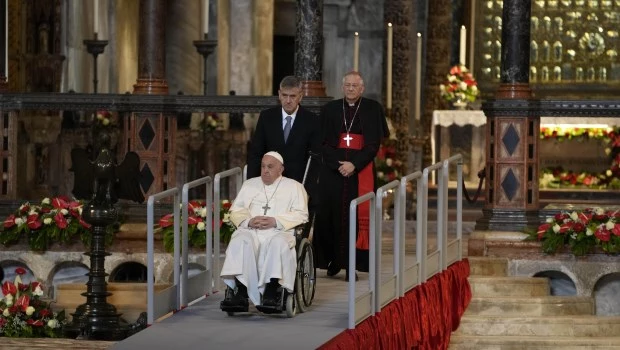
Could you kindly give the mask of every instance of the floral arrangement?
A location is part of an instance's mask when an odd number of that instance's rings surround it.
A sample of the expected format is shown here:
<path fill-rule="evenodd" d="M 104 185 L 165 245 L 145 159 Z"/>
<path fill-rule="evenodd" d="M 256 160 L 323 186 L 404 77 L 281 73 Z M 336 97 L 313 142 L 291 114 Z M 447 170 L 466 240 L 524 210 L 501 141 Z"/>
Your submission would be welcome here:
<path fill-rule="evenodd" d="M 108 111 L 104 110 L 100 110 L 96 112 L 96 115 L 93 126 L 96 128 L 106 128 L 113 127 L 117 125 L 117 116 L 114 114 Z"/>
<path fill-rule="evenodd" d="M 190 246 L 203 247 L 206 245 L 206 221 L 207 209 L 204 201 L 193 200 L 188 203 L 188 242 Z M 235 228 L 234 224 L 230 220 L 230 208 L 232 204 L 227 200 L 222 200 L 220 207 L 220 218 L 219 222 L 220 228 L 220 241 L 227 244 L 230 240 Z M 163 237 L 165 250 L 169 252 L 173 251 L 174 247 L 174 214 L 170 213 L 165 215 L 159 220 L 159 224 Z M 214 225 L 217 220 L 213 220 Z"/>
<path fill-rule="evenodd" d="M 190 129 L 196 131 L 203 131 L 212 132 L 216 130 L 222 126 L 222 121 L 219 116 L 215 113 L 211 112 L 207 113 L 193 114 L 192 119 L 190 123 Z"/>
<path fill-rule="evenodd" d="M 537 240 L 542 241 L 543 252 L 551 254 L 555 253 L 563 246 L 568 245 L 572 253 L 577 256 L 584 255 L 593 251 L 595 247 L 599 247 L 608 254 L 616 254 L 620 252 L 620 211 L 606 211 L 601 208 L 589 208 L 580 212 L 576 211 L 571 212 L 563 211 L 548 219 L 547 222 L 539 226 L 535 236 Z M 535 233 L 529 233 L 533 236 Z"/>
<path fill-rule="evenodd" d="M 402 161 L 396 159 L 396 155 L 395 144 L 389 140 L 383 145 L 381 145 L 379 150 L 375 159 L 375 165 L 377 184 L 377 188 L 382 186 L 400 177 L 402 172 Z"/>
<path fill-rule="evenodd" d="M 26 202 L 4 220 L 2 231 L 0 231 L 0 243 L 7 245 L 15 243 L 26 236 L 31 249 L 38 251 L 45 251 L 51 242 L 69 243 L 76 237 L 80 237 L 83 243 L 88 246 L 90 242 L 90 225 L 83 220 L 81 215 L 83 206 L 82 201 L 71 201 L 67 197 L 61 196 L 53 198 L 44 198 L 40 204 L 36 205 Z"/>
<path fill-rule="evenodd" d="M 547 128 L 542 127 L 540 134 L 540 139 L 554 139 L 560 142 L 564 140 L 572 140 L 579 141 L 587 139 L 597 139 L 606 143 L 605 152 L 610 159 L 610 168 L 600 173 L 596 173 L 567 171 L 560 167 L 545 169 L 542 170 L 539 185 L 544 188 L 577 187 L 620 189 L 620 127 L 610 128 L 559 128 L 561 127 Z"/>
<path fill-rule="evenodd" d="M 42 300 L 43 292 L 43 286 L 37 282 L 32 282 L 28 284 L 23 284 L 20 276 L 24 275 L 27 271 L 19 266 L 15 271 L 17 275 L 15 279 L 14 283 L 7 281 L 2 284 L 2 296 L 0 300 L 0 335 L 8 337 L 62 337 L 62 327 L 65 323 L 65 317 L 64 310 L 57 314 L 51 310 L 50 305 Z"/>
<path fill-rule="evenodd" d="M 480 92 L 478 89 L 477 83 L 474 77 L 464 65 L 460 64 L 452 67 L 447 77 L 447 81 L 443 84 L 439 85 L 441 97 L 445 100 L 449 102 L 461 101 L 468 102 L 475 102 Z"/>

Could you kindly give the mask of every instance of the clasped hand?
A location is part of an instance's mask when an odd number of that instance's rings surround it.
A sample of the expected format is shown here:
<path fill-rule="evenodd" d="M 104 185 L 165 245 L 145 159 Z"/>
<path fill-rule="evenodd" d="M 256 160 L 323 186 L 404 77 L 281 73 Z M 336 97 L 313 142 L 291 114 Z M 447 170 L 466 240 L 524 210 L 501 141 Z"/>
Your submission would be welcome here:
<path fill-rule="evenodd" d="M 355 167 L 351 162 L 347 161 L 338 161 L 341 165 L 338 169 L 339 172 L 342 176 L 347 177 L 351 176 L 354 172 L 355 171 Z"/>
<path fill-rule="evenodd" d="M 266 229 L 275 228 L 276 226 L 276 222 L 275 218 L 267 216 L 257 216 L 253 218 L 249 222 L 248 226 L 251 228 L 262 230 Z"/>

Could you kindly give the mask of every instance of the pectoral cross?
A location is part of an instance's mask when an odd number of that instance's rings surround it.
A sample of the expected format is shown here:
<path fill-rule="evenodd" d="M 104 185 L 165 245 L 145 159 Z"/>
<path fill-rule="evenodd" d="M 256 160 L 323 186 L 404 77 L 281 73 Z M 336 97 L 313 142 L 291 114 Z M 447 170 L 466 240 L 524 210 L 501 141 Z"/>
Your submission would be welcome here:
<path fill-rule="evenodd" d="M 268 210 L 272 208 L 268 206 L 268 202 L 267 204 L 264 204 L 266 205 L 261 208 L 264 209 L 264 215 L 266 215 Z"/>
<path fill-rule="evenodd" d="M 346 135 L 347 136 L 342 139 L 345 140 L 347 144 L 347 147 L 351 146 L 350 145 L 350 141 L 354 139 L 347 133 Z"/>

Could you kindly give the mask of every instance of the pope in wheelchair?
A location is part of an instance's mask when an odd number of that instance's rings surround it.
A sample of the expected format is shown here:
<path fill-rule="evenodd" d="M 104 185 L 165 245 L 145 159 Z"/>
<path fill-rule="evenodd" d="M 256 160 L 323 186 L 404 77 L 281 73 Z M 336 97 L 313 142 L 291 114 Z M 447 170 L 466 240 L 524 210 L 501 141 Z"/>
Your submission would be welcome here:
<path fill-rule="evenodd" d="M 227 248 L 221 276 L 227 286 L 225 297 L 219 308 L 231 315 L 235 312 L 248 312 L 249 300 L 261 311 L 267 313 L 283 312 L 282 304 L 286 302 L 288 314 L 288 300 L 282 300 L 290 295 L 291 303 L 295 284 L 297 261 L 295 228 L 308 221 L 308 197 L 303 185 L 295 180 L 281 176 L 284 169 L 283 157 L 278 152 L 268 152 L 263 156 L 261 164 L 261 176 L 246 180 L 243 184 L 230 209 L 230 218 L 237 228 Z"/>

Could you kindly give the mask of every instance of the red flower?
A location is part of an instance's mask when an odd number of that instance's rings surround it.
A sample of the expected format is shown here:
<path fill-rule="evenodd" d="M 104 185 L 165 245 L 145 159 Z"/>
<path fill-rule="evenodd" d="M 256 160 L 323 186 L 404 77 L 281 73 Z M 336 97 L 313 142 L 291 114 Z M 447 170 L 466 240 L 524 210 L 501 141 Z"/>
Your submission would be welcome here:
<path fill-rule="evenodd" d="M 159 226 L 162 228 L 165 228 L 170 226 L 173 225 L 174 221 L 174 218 L 173 214 L 167 214 L 161 218 L 159 222 Z"/>
<path fill-rule="evenodd" d="M 28 213 L 30 209 L 30 206 L 28 205 L 23 205 L 20 209 L 20 213 L 23 214 Z"/>
<path fill-rule="evenodd" d="M 2 284 L 2 291 L 4 296 L 11 294 L 11 295 L 15 295 L 17 292 L 17 287 L 12 283 L 8 281 L 7 281 Z"/>
<path fill-rule="evenodd" d="M 48 309 L 46 308 L 39 311 L 39 316 L 42 318 L 44 318 L 48 316 L 52 315 L 52 312 Z"/>
<path fill-rule="evenodd" d="M 573 231 L 577 233 L 584 232 L 586 227 L 583 223 L 579 222 L 576 222 L 573 226 Z"/>
<path fill-rule="evenodd" d="M 30 300 L 30 297 L 27 295 L 22 295 L 16 300 L 15 305 L 15 306 L 21 309 L 21 311 L 26 312 L 27 307 L 28 308 Z"/>
<path fill-rule="evenodd" d="M 15 273 L 21 276 L 22 275 L 26 274 L 27 273 L 26 269 L 25 269 L 22 267 L 18 267 L 15 269 Z"/>
<path fill-rule="evenodd" d="M 231 202 L 227 202 L 222 205 L 223 209 L 228 210 L 229 210 L 232 205 L 232 203 Z"/>
<path fill-rule="evenodd" d="M 563 234 L 564 234 L 573 228 L 574 222 L 568 222 L 563 224 L 562 224 L 558 233 Z"/>
<path fill-rule="evenodd" d="M 38 283 L 40 282 L 31 282 L 31 284 L 30 285 L 33 291 L 42 284 Z"/>
<path fill-rule="evenodd" d="M 202 218 L 194 216 L 189 216 L 188 219 L 188 225 L 194 225 L 198 223 L 203 221 Z"/>
<path fill-rule="evenodd" d="M 41 221 L 39 220 L 39 216 L 36 214 L 31 214 L 33 215 L 29 215 L 27 221 L 28 228 L 32 230 L 36 230 L 40 228 L 42 225 Z"/>
<path fill-rule="evenodd" d="M 68 223 L 66 219 L 60 211 L 53 217 L 56 223 L 56 225 L 61 229 L 65 229 L 68 225 Z"/>
<path fill-rule="evenodd" d="M 615 223 L 613 229 L 612 228 L 612 233 L 616 236 L 620 236 L 620 223 Z"/>
<path fill-rule="evenodd" d="M 37 320 L 29 319 L 25 322 L 27 322 L 27 324 L 37 327 L 45 326 L 42 320 Z"/>
<path fill-rule="evenodd" d="M 4 227 L 6 228 L 10 228 L 14 226 L 15 224 L 15 215 L 11 214 L 7 219 L 5 219 L 4 223 Z"/>
<path fill-rule="evenodd" d="M 611 235 L 610 231 L 605 228 L 605 225 L 601 225 L 594 233 L 595 237 L 604 242 L 608 242 L 610 240 L 611 236 Z"/>
<path fill-rule="evenodd" d="M 68 204 L 64 199 L 60 197 L 57 197 L 52 199 L 52 206 L 57 209 L 66 209 L 68 208 Z"/>
<path fill-rule="evenodd" d="M 538 240 L 542 240 L 543 237 L 545 233 L 551 226 L 551 224 L 550 223 L 546 223 L 541 225 L 540 225 L 537 232 L 537 236 Z"/>

